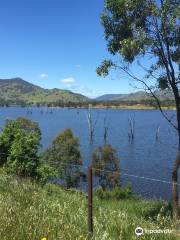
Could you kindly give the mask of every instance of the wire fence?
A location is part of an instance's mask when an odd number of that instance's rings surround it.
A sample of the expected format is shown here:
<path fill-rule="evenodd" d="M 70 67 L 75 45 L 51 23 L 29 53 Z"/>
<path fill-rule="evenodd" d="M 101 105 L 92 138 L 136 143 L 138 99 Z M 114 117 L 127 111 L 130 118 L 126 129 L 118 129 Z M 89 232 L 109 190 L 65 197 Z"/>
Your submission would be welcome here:
<path fill-rule="evenodd" d="M 99 176 L 104 173 L 108 174 L 109 173 L 118 174 L 121 176 L 120 177 L 119 181 L 126 182 L 127 182 L 128 179 L 131 182 L 133 182 L 133 179 L 137 179 L 139 181 L 144 181 L 155 182 L 156 185 L 158 183 L 163 184 L 172 185 L 172 181 L 167 180 L 165 179 L 161 179 L 147 176 L 143 176 L 139 174 L 134 174 L 131 172 L 129 172 L 129 169 L 125 169 L 120 167 L 120 171 L 116 171 L 108 170 L 100 168 L 96 168 L 92 167 L 94 177 L 93 186 L 95 187 L 99 186 L 98 185 L 97 177 L 95 173 L 99 172 Z M 65 162 L 53 161 L 49 164 L 54 167 L 58 169 L 59 167 L 60 172 L 63 172 L 64 171 L 71 175 L 73 178 L 73 176 L 77 176 L 77 173 L 80 176 L 82 183 L 87 181 L 87 171 L 89 167 L 89 166 L 80 165 L 80 164 L 71 163 L 71 161 Z M 0 153 L 0 161 L 3 157 L 7 158 L 11 156 L 10 154 L 4 153 Z M 26 159 L 24 158 L 26 157 L 22 155 L 22 156 L 18 154 L 18 158 Z M 33 160 L 37 160 L 37 158 L 33 157 L 30 158 Z M 180 187 L 180 184 L 179 183 L 175 183 L 179 186 L 177 187 Z M 61 174 L 59 175 L 59 179 L 61 178 L 60 176 Z M 125 179 L 126 177 L 126 181 L 124 181 Z M 69 173 L 68 171 L 69 169 Z M 124 176 L 124 180 L 123 178 Z"/>
<path fill-rule="evenodd" d="M 84 166 L 80 164 L 76 164 L 71 161 L 69 163 L 56 161 L 52 161 L 51 166 L 55 169 L 58 174 L 49 176 L 49 182 L 61 185 L 65 191 L 75 192 L 81 195 L 87 199 L 87 214 L 88 232 L 93 233 L 93 210 L 98 210 L 102 209 L 107 211 L 112 211 L 107 204 L 103 205 L 96 201 L 94 201 L 93 194 L 98 197 L 97 191 L 96 190 L 100 189 L 103 191 L 107 189 L 110 193 L 114 186 L 117 186 L 121 189 L 128 187 L 130 183 L 132 190 L 132 195 L 140 196 L 151 199 L 163 198 L 167 200 L 167 195 L 171 196 L 172 182 L 165 179 L 153 178 L 146 176 L 139 175 L 128 172 L 128 170 L 121 169 L 121 167 L 119 171 L 114 171 L 91 166 Z M 0 158 L 7 158 L 11 155 L 5 153 L 1 153 Z M 180 192 L 180 183 L 175 183 L 179 190 Z M 20 158 L 24 158 L 24 156 L 17 156 Z"/>

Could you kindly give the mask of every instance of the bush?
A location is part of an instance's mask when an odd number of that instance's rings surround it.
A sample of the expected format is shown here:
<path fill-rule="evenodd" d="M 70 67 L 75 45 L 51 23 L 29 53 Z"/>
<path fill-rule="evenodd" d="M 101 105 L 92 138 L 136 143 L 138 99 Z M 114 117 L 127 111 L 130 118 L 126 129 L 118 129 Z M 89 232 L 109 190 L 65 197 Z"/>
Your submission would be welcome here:
<path fill-rule="evenodd" d="M 120 161 L 116 151 L 112 146 L 108 144 L 95 150 L 92 156 L 92 168 L 93 166 L 95 176 L 97 176 L 99 180 L 101 186 L 104 190 L 107 189 L 111 189 L 116 186 L 119 186 L 120 184 L 120 167 L 119 169 Z"/>
<path fill-rule="evenodd" d="M 18 118 L 15 120 L 9 120 L 7 121 L 3 130 L 0 136 L 0 157 L 1 155 L 0 162 L 1 166 L 5 166 L 5 169 L 9 172 L 17 175 L 21 177 L 33 177 L 37 175 L 37 169 L 39 165 L 39 161 L 38 152 L 40 144 L 41 134 L 40 130 L 37 123 L 31 121 L 31 120 L 24 118 Z"/>
<path fill-rule="evenodd" d="M 42 185 L 46 184 L 46 183 L 54 178 L 58 177 L 58 173 L 57 169 L 49 164 L 45 163 L 41 163 L 37 170 L 37 174 L 38 174 L 37 178 L 38 182 L 42 184 Z"/>
<path fill-rule="evenodd" d="M 129 185 L 125 187 L 121 187 L 117 186 L 112 189 L 112 191 L 107 191 L 102 189 L 104 188 L 100 187 L 95 190 L 95 195 L 101 199 L 108 200 L 112 199 L 116 200 L 132 198 L 133 194 L 132 196 L 132 189 L 130 185 Z"/>
<path fill-rule="evenodd" d="M 172 207 L 170 203 L 164 201 L 160 202 L 160 201 L 153 204 L 151 204 L 151 207 L 147 209 L 144 209 L 143 214 L 143 215 L 146 220 L 150 220 L 155 222 L 157 224 L 162 227 L 164 227 L 169 224 L 170 220 L 171 222 L 172 214 Z"/>
<path fill-rule="evenodd" d="M 82 165 L 82 161 L 80 152 L 79 147 L 79 143 L 78 138 L 74 137 L 73 133 L 72 133 L 71 129 L 66 129 L 61 133 L 53 140 L 52 144 L 45 152 L 42 157 L 43 161 L 50 165 L 52 167 L 57 169 L 59 176 L 61 179 L 65 187 L 69 188 L 72 187 L 77 187 L 80 181 L 81 172 L 80 169 L 80 165 Z"/>

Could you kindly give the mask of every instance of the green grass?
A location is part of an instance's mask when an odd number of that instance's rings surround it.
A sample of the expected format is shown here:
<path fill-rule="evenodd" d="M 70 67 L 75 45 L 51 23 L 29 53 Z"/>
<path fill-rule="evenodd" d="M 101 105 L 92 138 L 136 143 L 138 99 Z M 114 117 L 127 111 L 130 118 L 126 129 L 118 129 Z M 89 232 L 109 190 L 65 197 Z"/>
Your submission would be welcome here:
<path fill-rule="evenodd" d="M 27 180 L 22 180 L 6 175 L 1 170 L 0 175 L 0 240 L 38 240 L 47 235 L 49 240 L 74 240 L 87 239 L 87 200 L 85 195 L 77 191 L 66 191 L 58 186 L 52 184 L 48 184 L 43 187 Z M 174 228 L 166 203 L 162 203 L 154 201 L 147 201 L 140 199 L 130 199 L 117 201 L 109 200 L 101 200 L 94 196 L 94 239 L 101 240 L 114 240 L 118 239 L 127 240 L 143 239 L 162 240 L 178 239 L 175 234 L 146 234 L 138 238 L 133 231 L 138 226 L 149 229 L 169 228 L 170 229 Z M 166 211 L 163 211 L 162 205 L 166 208 Z"/>

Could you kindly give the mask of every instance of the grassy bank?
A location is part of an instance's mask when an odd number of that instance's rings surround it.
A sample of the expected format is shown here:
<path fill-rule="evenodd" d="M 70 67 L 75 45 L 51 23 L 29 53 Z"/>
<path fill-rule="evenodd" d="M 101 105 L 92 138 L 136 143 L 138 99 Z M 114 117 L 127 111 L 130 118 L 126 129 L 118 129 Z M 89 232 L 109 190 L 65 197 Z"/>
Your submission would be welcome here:
<path fill-rule="evenodd" d="M 72 240 L 87 239 L 87 203 L 86 196 L 76 191 L 66 191 L 55 185 L 49 184 L 43 187 L 29 181 L 20 180 L 6 175 L 1 170 L 0 177 L 0 240 L 7 240 L 11 239 L 16 240 L 38 240 L 47 235 L 49 240 Z M 168 209 L 167 204 L 153 201 L 148 201 L 136 199 L 129 199 L 117 201 L 107 200 L 101 200 L 94 196 L 94 239 L 101 240 L 114 240 L 119 239 L 126 240 L 139 239 L 134 232 L 135 228 L 138 226 L 149 229 L 169 228 L 170 229 L 174 228 Z M 179 239 L 177 235 L 173 234 L 146 234 L 140 237 L 140 239 L 166 240 Z"/>
<path fill-rule="evenodd" d="M 156 107 L 142 104 L 128 105 L 116 105 L 118 106 L 112 105 L 107 106 L 100 104 L 99 106 L 98 104 L 94 106 L 90 106 L 90 108 L 101 108 L 116 109 L 125 109 L 140 110 L 155 110 L 158 108 Z M 162 109 L 165 110 L 175 110 L 175 107 L 173 106 L 162 106 Z"/>

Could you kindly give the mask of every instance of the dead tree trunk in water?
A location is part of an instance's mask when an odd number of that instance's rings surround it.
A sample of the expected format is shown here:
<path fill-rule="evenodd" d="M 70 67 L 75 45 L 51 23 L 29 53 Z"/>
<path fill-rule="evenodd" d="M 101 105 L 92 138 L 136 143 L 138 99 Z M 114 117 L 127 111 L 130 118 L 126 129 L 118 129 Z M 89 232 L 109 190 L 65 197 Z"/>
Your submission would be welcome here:
<path fill-rule="evenodd" d="M 90 142 L 93 142 L 94 133 L 95 129 L 95 127 L 97 123 L 98 118 L 96 117 L 95 121 L 93 121 L 91 110 L 89 108 L 89 111 L 87 115 L 87 117 L 89 129 Z"/>
<path fill-rule="evenodd" d="M 159 138 L 159 135 L 160 127 L 158 124 L 156 131 L 156 142 Z"/>
<path fill-rule="evenodd" d="M 89 109 L 89 113 L 87 115 L 88 124 L 89 128 L 90 140 L 92 141 L 93 140 L 94 130 L 93 126 L 92 117 L 90 110 Z"/>
<path fill-rule="evenodd" d="M 104 139 L 104 143 L 108 142 L 107 141 L 108 130 L 109 128 L 108 127 L 107 118 L 105 115 L 104 120 L 104 133 L 103 137 Z"/>
<path fill-rule="evenodd" d="M 134 134 L 135 126 L 135 122 L 134 118 L 129 118 L 128 120 L 129 126 L 129 130 L 128 135 L 130 143 L 131 142 L 134 140 Z"/>

